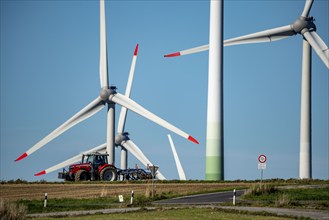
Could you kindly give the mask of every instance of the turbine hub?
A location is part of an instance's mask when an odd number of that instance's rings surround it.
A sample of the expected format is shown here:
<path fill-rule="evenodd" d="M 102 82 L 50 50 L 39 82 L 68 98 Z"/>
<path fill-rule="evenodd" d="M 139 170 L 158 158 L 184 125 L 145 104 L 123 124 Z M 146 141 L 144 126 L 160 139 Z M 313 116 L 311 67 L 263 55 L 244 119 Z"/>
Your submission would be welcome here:
<path fill-rule="evenodd" d="M 313 17 L 308 17 L 306 18 L 301 16 L 291 25 L 292 29 L 297 33 L 302 34 L 307 30 L 311 32 L 312 31 L 316 31 L 316 26 L 313 21 L 314 21 Z"/>
<path fill-rule="evenodd" d="M 120 144 L 124 141 L 126 141 L 130 140 L 128 136 L 130 134 L 127 132 L 123 132 L 125 133 L 118 133 L 116 137 L 115 138 L 115 144 L 118 145 L 122 145 Z"/>
<path fill-rule="evenodd" d="M 116 92 L 116 87 L 114 86 L 109 87 L 111 88 L 105 88 L 107 87 L 102 88 L 100 92 L 100 96 L 103 101 L 108 101 L 108 99 L 111 94 L 115 94 Z"/>
<path fill-rule="evenodd" d="M 110 90 L 107 88 L 102 88 L 100 92 L 100 96 L 103 101 L 105 101 L 109 98 L 110 94 Z"/>

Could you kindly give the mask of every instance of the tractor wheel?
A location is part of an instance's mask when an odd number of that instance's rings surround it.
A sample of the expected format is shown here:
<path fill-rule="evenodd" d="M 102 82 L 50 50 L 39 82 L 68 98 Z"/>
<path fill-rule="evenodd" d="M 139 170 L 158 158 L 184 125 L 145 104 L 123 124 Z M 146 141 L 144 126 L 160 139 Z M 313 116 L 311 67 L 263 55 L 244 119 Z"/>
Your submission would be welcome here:
<path fill-rule="evenodd" d="M 88 179 L 88 175 L 87 171 L 83 170 L 79 170 L 75 175 L 75 180 L 76 182 L 81 181 L 87 181 Z"/>
<path fill-rule="evenodd" d="M 107 181 L 113 181 L 117 180 L 117 172 L 115 168 L 113 167 L 107 167 L 103 169 L 100 173 L 100 180 Z"/>

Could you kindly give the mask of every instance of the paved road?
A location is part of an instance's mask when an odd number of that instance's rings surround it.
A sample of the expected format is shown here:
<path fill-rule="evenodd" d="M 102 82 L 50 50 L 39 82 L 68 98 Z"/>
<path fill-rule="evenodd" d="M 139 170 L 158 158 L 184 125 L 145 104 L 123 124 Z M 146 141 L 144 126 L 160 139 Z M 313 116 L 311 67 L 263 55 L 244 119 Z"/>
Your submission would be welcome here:
<path fill-rule="evenodd" d="M 214 204 L 226 202 L 232 202 L 233 200 L 233 191 L 231 192 L 221 192 L 202 194 L 190 196 L 186 196 L 172 199 L 157 201 L 152 204 L 161 205 L 171 205 L 176 204 L 193 205 Z M 237 189 L 236 194 L 237 197 L 242 195 L 243 194 L 243 190 L 238 190 Z"/>
<path fill-rule="evenodd" d="M 249 207 L 227 206 L 215 206 L 213 205 L 225 202 L 232 202 L 233 192 L 218 192 L 220 193 L 200 194 L 201 195 L 188 196 L 154 202 L 153 204 L 160 205 L 202 205 L 205 207 L 214 207 L 226 209 L 240 210 L 244 211 L 259 212 L 267 212 L 282 216 L 286 215 L 291 216 L 304 217 L 308 217 L 312 219 L 329 220 L 329 211 L 321 210 L 309 210 L 293 209 L 281 208 L 259 207 Z M 235 193 L 237 197 L 243 195 L 243 190 L 239 190 Z"/>

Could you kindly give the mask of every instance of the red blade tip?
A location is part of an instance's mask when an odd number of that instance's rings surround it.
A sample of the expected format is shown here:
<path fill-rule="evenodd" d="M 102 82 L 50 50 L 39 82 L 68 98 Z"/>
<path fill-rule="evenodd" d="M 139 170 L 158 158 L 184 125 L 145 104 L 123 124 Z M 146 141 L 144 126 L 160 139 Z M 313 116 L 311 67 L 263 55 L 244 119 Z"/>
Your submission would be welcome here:
<path fill-rule="evenodd" d="M 15 162 L 19 161 L 23 159 L 28 156 L 27 153 L 25 153 L 23 154 L 15 160 Z"/>
<path fill-rule="evenodd" d="M 134 52 L 134 56 L 137 56 L 138 52 L 138 50 L 139 44 L 137 44 Z"/>
<path fill-rule="evenodd" d="M 199 143 L 196 139 L 191 136 L 189 136 L 188 139 L 189 140 L 197 144 L 199 144 Z"/>
<path fill-rule="evenodd" d="M 181 52 L 175 52 L 175 53 L 164 55 L 164 57 L 174 57 L 182 55 L 179 53 Z"/>
<path fill-rule="evenodd" d="M 34 174 L 34 176 L 38 176 L 46 174 L 46 171 L 44 170 L 36 174 Z"/>

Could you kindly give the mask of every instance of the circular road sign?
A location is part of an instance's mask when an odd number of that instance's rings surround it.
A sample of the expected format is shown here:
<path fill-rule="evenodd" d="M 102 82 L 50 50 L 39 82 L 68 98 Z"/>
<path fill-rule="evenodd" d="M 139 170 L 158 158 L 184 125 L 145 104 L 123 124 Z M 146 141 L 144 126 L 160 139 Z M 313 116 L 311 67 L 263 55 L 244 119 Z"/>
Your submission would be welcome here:
<path fill-rule="evenodd" d="M 265 163 L 267 159 L 265 155 L 261 154 L 263 155 L 259 155 L 258 160 L 260 163 Z"/>

